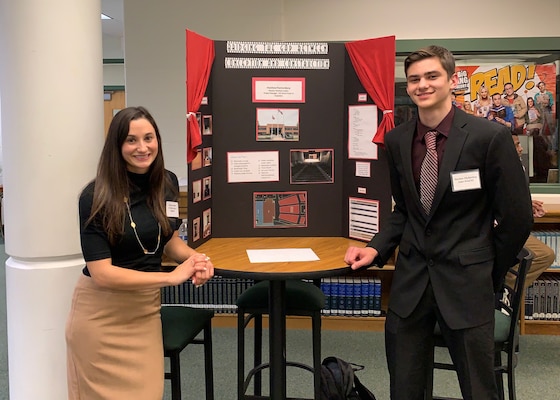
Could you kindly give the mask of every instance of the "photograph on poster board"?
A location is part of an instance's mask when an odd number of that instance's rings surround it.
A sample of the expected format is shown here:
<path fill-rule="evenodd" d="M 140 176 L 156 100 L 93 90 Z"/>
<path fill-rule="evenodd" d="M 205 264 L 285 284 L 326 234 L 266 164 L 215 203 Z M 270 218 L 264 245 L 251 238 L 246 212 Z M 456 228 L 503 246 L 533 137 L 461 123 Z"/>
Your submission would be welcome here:
<path fill-rule="evenodd" d="M 191 166 L 191 170 L 196 170 L 201 168 L 202 166 L 202 151 L 201 149 L 197 149 L 197 154 L 190 164 Z"/>
<path fill-rule="evenodd" d="M 253 103 L 265 102 L 268 103 L 305 103 L 305 78 L 284 78 L 274 77 L 270 78 L 264 77 L 252 77 L 252 99 Z"/>
<path fill-rule="evenodd" d="M 203 135 L 212 135 L 212 115 L 204 115 L 202 125 Z"/>
<path fill-rule="evenodd" d="M 199 240 L 200 238 L 200 217 L 199 217 L 192 219 L 192 241 L 195 242 Z"/>
<path fill-rule="evenodd" d="M 379 201 L 359 198 L 349 197 L 349 237 L 352 238 L 365 241 L 370 241 L 375 234 L 379 232 Z"/>
<path fill-rule="evenodd" d="M 334 149 L 290 149 L 290 184 L 296 184 L 319 183 L 334 183 L 334 163 L 333 159 Z"/>
<path fill-rule="evenodd" d="M 212 189 L 211 186 L 211 176 L 209 176 L 203 178 L 203 200 L 207 200 L 207 199 L 211 198 Z"/>
<path fill-rule="evenodd" d="M 198 113 L 197 111 L 196 116 L 199 128 L 199 131 L 201 135 L 202 133 L 202 115 L 199 111 Z"/>
<path fill-rule="evenodd" d="M 212 164 L 212 147 L 207 147 L 203 149 L 203 161 L 204 167 L 211 166 Z"/>
<path fill-rule="evenodd" d="M 206 238 L 211 235 L 211 208 L 207 208 L 209 209 L 204 210 L 202 216 L 203 220 L 202 222 L 203 238 Z"/>
<path fill-rule="evenodd" d="M 299 109 L 273 108 L 256 108 L 256 141 L 299 141 Z"/>
<path fill-rule="evenodd" d="M 192 183 L 192 190 L 193 194 L 192 201 L 194 203 L 201 201 L 202 195 L 202 182 L 199 178 L 199 180 L 194 180 Z"/>
<path fill-rule="evenodd" d="M 253 194 L 254 220 L 254 228 L 298 228 L 307 227 L 307 192 L 303 191 L 295 192 L 256 192 Z"/>

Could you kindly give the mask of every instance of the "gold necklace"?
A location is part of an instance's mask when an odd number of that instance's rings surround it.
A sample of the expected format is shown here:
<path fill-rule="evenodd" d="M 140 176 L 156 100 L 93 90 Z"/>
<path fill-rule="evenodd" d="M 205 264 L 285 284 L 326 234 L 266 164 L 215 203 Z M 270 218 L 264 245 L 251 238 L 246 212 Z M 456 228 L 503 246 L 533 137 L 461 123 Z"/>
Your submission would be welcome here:
<path fill-rule="evenodd" d="M 133 220 L 129 203 L 128 198 L 125 197 L 124 200 L 125 203 L 127 208 L 128 214 L 130 221 L 130 226 L 131 226 L 133 230 L 138 243 L 146 255 L 154 255 L 158 251 L 161 241 L 161 226 L 159 222 L 158 223 L 158 240 L 156 248 L 152 251 L 149 251 L 145 248 L 140 239 L 136 229 L 136 224 Z"/>

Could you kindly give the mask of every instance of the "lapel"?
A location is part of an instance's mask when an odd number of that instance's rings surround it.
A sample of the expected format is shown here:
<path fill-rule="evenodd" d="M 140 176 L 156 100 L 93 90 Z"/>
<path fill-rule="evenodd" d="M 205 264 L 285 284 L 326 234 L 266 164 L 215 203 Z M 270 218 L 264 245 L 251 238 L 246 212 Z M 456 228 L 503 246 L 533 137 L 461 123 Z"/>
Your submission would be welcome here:
<path fill-rule="evenodd" d="M 417 123 L 416 119 L 411 119 L 404 128 L 404 132 L 400 136 L 400 148 L 401 158 L 405 175 L 406 181 L 411 190 L 409 191 L 415 194 L 415 201 L 420 209 L 422 209 L 418 192 L 415 185 L 412 167 L 412 143 L 416 128 Z"/>
<path fill-rule="evenodd" d="M 455 112 L 450 132 L 446 142 L 445 151 L 440 168 L 438 177 L 438 181 L 429 219 L 439 205 L 444 195 L 451 183 L 450 173 L 454 171 L 455 169 L 465 142 L 468 136 L 468 132 L 466 128 L 468 123 L 467 114 L 461 110 L 455 108 Z M 421 208 L 420 203 L 418 199 L 418 203 Z"/>

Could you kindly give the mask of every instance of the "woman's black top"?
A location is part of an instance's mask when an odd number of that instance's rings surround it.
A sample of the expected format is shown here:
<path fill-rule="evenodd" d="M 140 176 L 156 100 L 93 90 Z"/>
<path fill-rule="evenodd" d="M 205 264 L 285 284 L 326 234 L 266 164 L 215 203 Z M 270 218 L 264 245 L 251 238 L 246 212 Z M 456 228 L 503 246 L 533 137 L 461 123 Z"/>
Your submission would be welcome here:
<path fill-rule="evenodd" d="M 108 236 L 100 223 L 100 218 L 96 218 L 89 224 L 85 225 L 91 213 L 95 181 L 92 181 L 82 192 L 79 199 L 80 233 L 82 252 L 86 262 L 110 258 L 113 265 L 134 270 L 152 272 L 161 270 L 161 261 L 164 247 L 173 235 L 164 235 L 162 230 L 160 245 L 155 254 L 145 254 L 132 228 L 128 214 L 125 210 L 124 233 L 113 247 L 109 242 Z M 130 186 L 130 208 L 138 236 L 145 249 L 152 253 L 156 248 L 158 240 L 158 223 L 147 203 L 147 196 L 149 184 L 149 174 L 136 174 L 128 171 Z M 176 175 L 169 171 L 166 171 L 176 191 L 167 190 L 165 197 L 166 201 L 178 202 L 178 181 Z M 177 230 L 181 222 L 179 218 L 168 218 L 173 230 Z M 87 266 L 82 270 L 85 275 L 90 276 Z M 123 208 L 127 207 L 123 200 Z"/>

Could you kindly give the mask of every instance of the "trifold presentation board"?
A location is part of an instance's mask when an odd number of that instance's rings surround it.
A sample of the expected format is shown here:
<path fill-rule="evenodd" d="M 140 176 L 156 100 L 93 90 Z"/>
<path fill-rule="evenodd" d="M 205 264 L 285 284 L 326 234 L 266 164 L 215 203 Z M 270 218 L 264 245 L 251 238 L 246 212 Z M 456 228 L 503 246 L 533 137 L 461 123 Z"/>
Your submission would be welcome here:
<path fill-rule="evenodd" d="M 383 227 L 383 223 L 391 211 L 391 193 L 385 155 L 382 146 L 372 143 L 384 114 L 361 83 L 344 43 L 317 42 L 309 43 L 214 41 L 214 56 L 208 81 L 199 109 L 194 113 L 199 123 L 202 144 L 196 148 L 197 154 L 188 167 L 189 191 L 188 215 L 190 233 L 189 244 L 195 248 L 212 237 L 311 236 L 341 236 L 367 241 Z M 393 68 L 387 79 L 387 85 L 394 86 L 394 49 L 391 56 Z"/>

